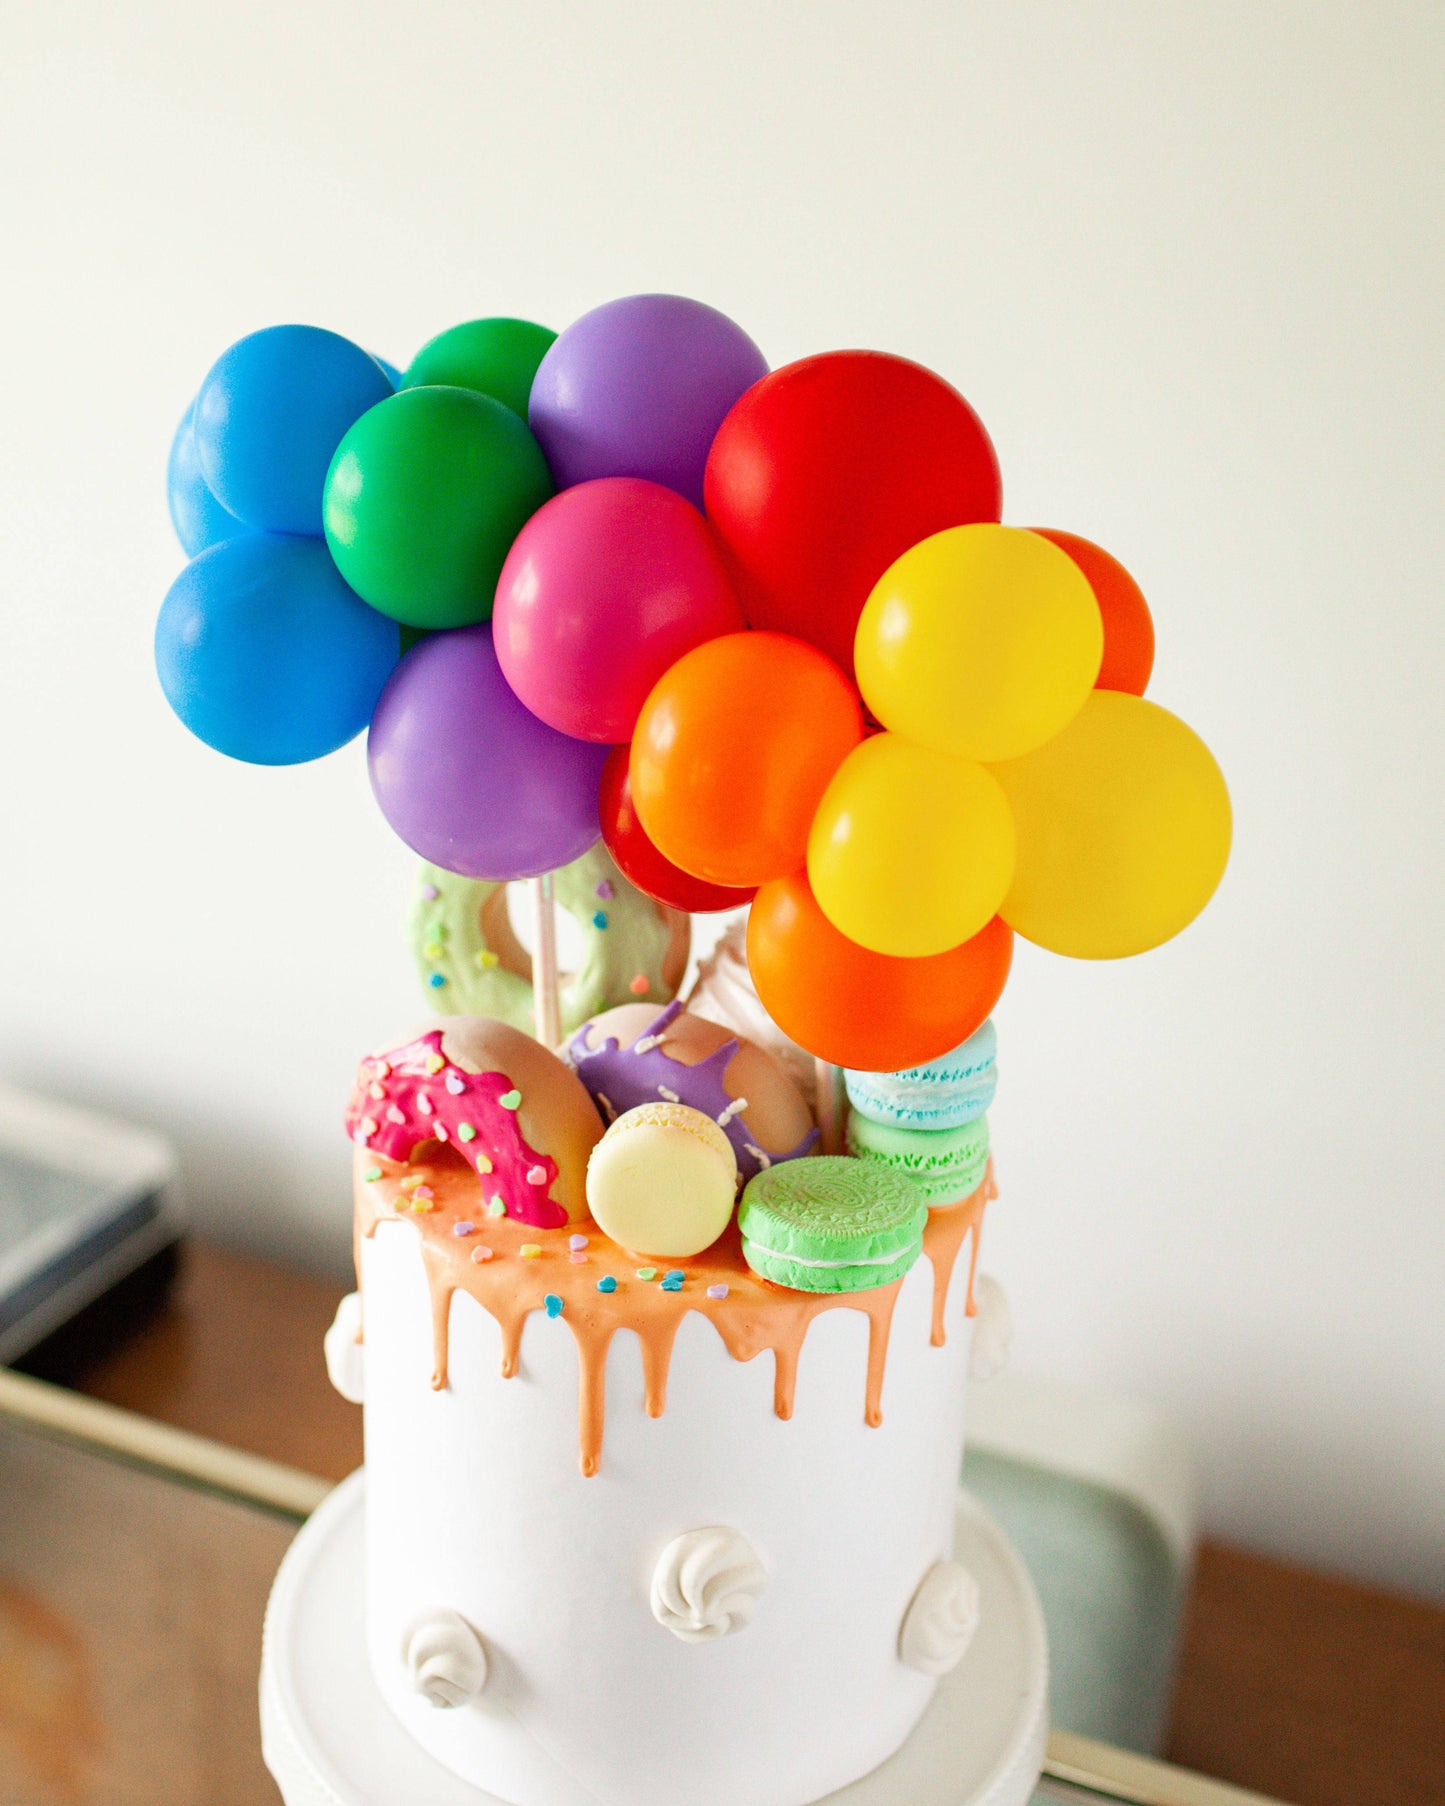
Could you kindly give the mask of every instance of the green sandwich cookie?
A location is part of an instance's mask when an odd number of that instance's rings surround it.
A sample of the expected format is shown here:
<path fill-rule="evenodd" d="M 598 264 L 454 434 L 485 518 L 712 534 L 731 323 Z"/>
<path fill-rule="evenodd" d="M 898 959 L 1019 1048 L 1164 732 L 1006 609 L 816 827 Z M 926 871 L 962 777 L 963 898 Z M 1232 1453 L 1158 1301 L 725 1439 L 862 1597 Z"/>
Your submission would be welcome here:
<path fill-rule="evenodd" d="M 883 1286 L 905 1275 L 920 1255 L 927 1208 L 915 1187 L 881 1167 L 843 1156 L 817 1156 L 781 1163 L 759 1172 L 747 1185 L 738 1212 L 744 1255 L 750 1268 L 762 1278 L 788 1288 L 815 1293 L 848 1293 Z"/>
<path fill-rule="evenodd" d="M 871 1170 L 903 1176 L 930 1207 L 941 1207 L 963 1201 L 977 1189 L 986 1172 L 990 1144 L 987 1117 L 982 1115 L 954 1130 L 927 1130 L 879 1124 L 853 1111 L 846 1136 L 850 1151 Z"/>

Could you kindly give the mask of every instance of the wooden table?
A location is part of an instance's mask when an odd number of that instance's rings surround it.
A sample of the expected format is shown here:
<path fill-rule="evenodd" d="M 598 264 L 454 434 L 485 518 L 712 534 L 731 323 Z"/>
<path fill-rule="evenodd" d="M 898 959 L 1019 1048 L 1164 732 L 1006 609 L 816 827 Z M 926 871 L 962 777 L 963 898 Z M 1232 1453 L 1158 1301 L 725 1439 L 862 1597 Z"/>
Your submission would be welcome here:
<path fill-rule="evenodd" d="M 1212 1543 L 1203 1544 L 1195 1579 L 1166 1754 L 1173 1761 L 1300 1806 L 1441 1806 L 1445 1799 L 1445 1611 Z M 326 1378 L 320 1342 L 340 1296 L 336 1286 L 200 1242 L 187 1246 L 178 1280 L 166 1302 L 128 1339 L 83 1363 L 70 1377 L 93 1396 L 329 1478 L 340 1479 L 362 1460 L 360 1411 L 335 1395 Z"/>

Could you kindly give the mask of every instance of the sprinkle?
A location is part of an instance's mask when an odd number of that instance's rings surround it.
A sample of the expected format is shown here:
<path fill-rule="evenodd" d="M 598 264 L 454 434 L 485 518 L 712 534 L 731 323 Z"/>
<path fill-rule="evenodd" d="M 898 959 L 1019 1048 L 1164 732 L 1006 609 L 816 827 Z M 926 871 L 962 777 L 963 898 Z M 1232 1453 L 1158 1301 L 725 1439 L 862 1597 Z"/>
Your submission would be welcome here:
<path fill-rule="evenodd" d="M 608 917 L 605 911 L 599 910 L 593 913 L 592 920 L 593 926 L 600 931 L 605 931 L 608 927 Z"/>
<path fill-rule="evenodd" d="M 491 1174 L 494 1169 L 492 1160 L 486 1152 L 478 1151 L 475 1155 L 475 1163 L 478 1172 L 482 1174 Z"/>
<path fill-rule="evenodd" d="M 589 1239 L 586 1235 L 575 1233 L 569 1237 L 569 1249 L 574 1252 L 586 1249 L 589 1245 Z"/>
<path fill-rule="evenodd" d="M 457 1124 L 456 1134 L 461 1142 L 466 1143 L 474 1139 L 477 1133 L 475 1127 L 467 1121 Z"/>
<path fill-rule="evenodd" d="M 731 1120 L 748 1108 L 748 1099 L 739 1097 L 733 1100 L 715 1119 L 719 1127 L 726 1128 Z"/>
<path fill-rule="evenodd" d="M 729 1287 L 725 1284 L 716 1284 L 706 1287 L 706 1295 L 709 1299 L 718 1300 L 725 1299 L 729 1293 Z"/>
<path fill-rule="evenodd" d="M 540 1257 L 542 1250 L 539 1244 L 529 1242 L 522 1245 L 519 1251 L 522 1258 L 533 1259 Z"/>
<path fill-rule="evenodd" d="M 494 1257 L 494 1250 L 486 1244 L 478 1244 L 471 1252 L 472 1261 L 480 1264 L 490 1260 Z"/>
<path fill-rule="evenodd" d="M 562 1314 L 564 1307 L 564 1300 L 558 1294 L 548 1293 L 543 1300 L 548 1317 L 554 1320 Z"/>
<path fill-rule="evenodd" d="M 419 1092 L 416 1101 L 419 1114 L 430 1116 L 434 1113 L 434 1104 L 427 1093 Z"/>
<path fill-rule="evenodd" d="M 573 1264 L 587 1264 L 589 1257 L 585 1252 L 578 1251 L 574 1251 L 569 1254 L 569 1261 Z"/>
<path fill-rule="evenodd" d="M 632 994 L 640 997 L 645 996 L 650 988 L 650 982 L 645 974 L 637 974 L 630 982 L 628 988 Z"/>
<path fill-rule="evenodd" d="M 419 1173 L 410 1173 L 403 1176 L 400 1182 L 402 1189 L 407 1190 L 415 1189 L 423 1184 L 423 1175 Z"/>
<path fill-rule="evenodd" d="M 465 1083 L 460 1074 L 455 1072 L 449 1072 L 446 1076 L 445 1083 L 447 1091 L 452 1095 L 461 1095 L 465 1088 Z"/>
<path fill-rule="evenodd" d="M 676 1104 L 681 1102 L 679 1094 L 675 1091 L 659 1083 L 656 1088 L 658 1093 L 665 1101 Z"/>
<path fill-rule="evenodd" d="M 664 1281 L 676 1281 L 680 1283 L 685 1280 L 686 1276 L 685 1271 L 681 1269 L 671 1269 L 664 1276 Z"/>
<path fill-rule="evenodd" d="M 632 1047 L 632 1053 L 641 1056 L 663 1045 L 664 1038 L 663 1034 L 650 1034 L 639 1037 Z"/>
<path fill-rule="evenodd" d="M 440 988 L 444 987 L 447 981 L 444 975 L 438 972 L 434 972 L 429 975 L 427 982 L 431 988 Z"/>
<path fill-rule="evenodd" d="M 618 1280 L 613 1275 L 605 1275 L 597 1281 L 597 1290 L 604 1294 L 611 1294 L 617 1292 Z"/>
<path fill-rule="evenodd" d="M 368 1182 L 373 1182 L 382 1178 L 382 1170 L 378 1167 L 374 1166 L 367 1169 L 363 1175 L 364 1180 Z"/>
<path fill-rule="evenodd" d="M 445 1065 L 444 1057 L 437 1053 L 430 1053 L 424 1062 L 426 1071 L 433 1076 L 442 1070 Z"/>
<path fill-rule="evenodd" d="M 374 1118 L 368 1117 L 363 1119 L 360 1125 L 360 1133 L 364 1138 L 369 1139 L 377 1133 L 379 1125 Z"/>
<path fill-rule="evenodd" d="M 375 1063 L 374 1070 L 378 1079 L 384 1079 L 390 1075 L 391 1069 L 389 1063 L 384 1060 L 379 1060 Z"/>
<path fill-rule="evenodd" d="M 439 888 L 432 884 L 427 884 L 422 887 L 421 894 L 423 900 L 430 902 L 438 900 L 440 893 Z"/>
<path fill-rule="evenodd" d="M 603 901 L 610 901 L 615 894 L 614 888 L 610 880 L 603 878 L 595 887 L 594 894 Z"/>
<path fill-rule="evenodd" d="M 413 1213 L 424 1214 L 432 1212 L 436 1207 L 434 1203 L 428 1199 L 420 1198 L 417 1194 L 413 1194 L 409 1207 Z"/>
<path fill-rule="evenodd" d="M 763 1150 L 749 1142 L 745 1142 L 744 1147 L 746 1152 L 753 1156 L 758 1162 L 760 1167 L 765 1170 L 770 1168 L 772 1163 L 770 1156 Z"/>
<path fill-rule="evenodd" d="M 446 1141 L 449 1139 L 449 1132 L 444 1122 L 438 1121 L 435 1125 L 435 1136 L 437 1140 Z"/>
<path fill-rule="evenodd" d="M 548 1177 L 545 1167 L 539 1164 L 529 1168 L 525 1176 L 528 1184 L 535 1186 L 547 1185 Z"/>
<path fill-rule="evenodd" d="M 681 1291 L 683 1283 L 681 1279 L 675 1279 L 665 1278 L 661 1283 L 660 1289 L 664 1292 L 671 1293 L 677 1293 Z"/>
<path fill-rule="evenodd" d="M 484 948 L 478 951 L 475 957 L 475 962 L 479 968 L 485 971 L 495 969 L 500 963 L 500 955 L 491 949 Z"/>
<path fill-rule="evenodd" d="M 423 949 L 423 953 L 426 958 L 433 960 L 438 960 L 442 957 L 444 949 L 439 941 L 433 941 L 426 944 Z"/>
<path fill-rule="evenodd" d="M 494 1195 L 488 1200 L 487 1209 L 489 1215 L 495 1217 L 502 1217 L 506 1215 L 506 1204 L 499 1195 Z"/>
<path fill-rule="evenodd" d="M 522 1095 L 518 1089 L 514 1088 L 500 1096 L 497 1100 L 501 1107 L 514 1111 L 520 1107 L 522 1100 Z"/>
<path fill-rule="evenodd" d="M 636 1269 L 636 1277 L 641 1280 L 646 1281 L 651 1281 L 657 1277 L 657 1271 L 655 1267 L 648 1266 Z"/>
<path fill-rule="evenodd" d="M 369 1095 L 372 1099 L 380 1101 L 384 1099 L 385 1095 L 384 1087 L 378 1082 L 373 1082 L 369 1087 Z"/>
<path fill-rule="evenodd" d="M 405 1113 L 397 1106 L 393 1104 L 388 1109 L 386 1113 L 387 1120 L 393 1124 L 404 1125 L 406 1121 Z"/>
<path fill-rule="evenodd" d="M 465 1238 L 475 1233 L 475 1226 L 471 1221 L 462 1220 L 455 1223 L 452 1230 L 453 1235 L 460 1238 Z"/>
<path fill-rule="evenodd" d="M 412 1194 L 414 1199 L 433 1199 L 435 1195 L 433 1188 L 425 1184 L 418 1184 Z"/>

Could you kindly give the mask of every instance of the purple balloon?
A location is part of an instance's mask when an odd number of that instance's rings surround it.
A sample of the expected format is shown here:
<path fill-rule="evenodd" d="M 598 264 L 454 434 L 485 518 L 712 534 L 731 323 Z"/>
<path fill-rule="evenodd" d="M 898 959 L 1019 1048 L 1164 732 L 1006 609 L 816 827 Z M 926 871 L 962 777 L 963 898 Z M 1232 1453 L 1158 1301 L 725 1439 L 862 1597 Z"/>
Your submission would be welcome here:
<path fill-rule="evenodd" d="M 616 300 L 594 309 L 563 331 L 544 355 L 530 391 L 528 421 L 545 454 L 559 489 L 600 477 L 631 476 L 645 478 L 674 489 L 702 509 L 705 460 L 719 425 L 737 399 L 768 372 L 768 364 L 754 342 L 724 315 L 702 303 L 671 295 L 641 295 Z"/>
<path fill-rule="evenodd" d="M 368 747 L 371 783 L 384 817 L 402 840 L 428 861 L 463 876 L 499 881 L 533 877 L 566 865 L 586 852 L 599 838 L 598 787 L 608 748 L 559 733 L 530 713 L 507 686 L 494 652 L 489 622 L 432 635 L 414 646 L 390 677 L 372 716 Z"/>

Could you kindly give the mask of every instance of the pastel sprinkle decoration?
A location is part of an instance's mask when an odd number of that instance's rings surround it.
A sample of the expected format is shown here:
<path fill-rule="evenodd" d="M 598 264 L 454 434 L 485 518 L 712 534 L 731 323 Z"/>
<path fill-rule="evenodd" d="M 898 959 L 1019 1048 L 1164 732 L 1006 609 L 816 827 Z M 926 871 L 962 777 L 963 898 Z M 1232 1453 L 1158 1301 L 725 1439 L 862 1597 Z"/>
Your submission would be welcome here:
<path fill-rule="evenodd" d="M 406 1122 L 406 1116 L 399 1106 L 393 1104 L 388 1107 L 385 1118 L 391 1123 L 404 1126 Z"/>
<path fill-rule="evenodd" d="M 433 1076 L 442 1071 L 445 1064 L 445 1058 L 438 1053 L 432 1053 L 425 1058 L 424 1065 L 426 1072 Z"/>
<path fill-rule="evenodd" d="M 471 1258 L 473 1262 L 480 1264 L 490 1260 L 494 1257 L 494 1250 L 486 1244 L 479 1244 L 471 1251 Z"/>
<path fill-rule="evenodd" d="M 593 926 L 600 931 L 605 931 L 608 927 L 608 917 L 606 912 L 599 910 L 593 913 L 592 920 Z"/>
<path fill-rule="evenodd" d="M 507 1214 L 504 1200 L 497 1194 L 488 1200 L 487 1209 L 489 1215 L 493 1217 L 503 1217 Z"/>
<path fill-rule="evenodd" d="M 440 890 L 434 885 L 428 884 L 422 887 L 421 894 L 423 900 L 430 902 L 438 900 L 440 896 Z"/>
<path fill-rule="evenodd" d="M 706 1296 L 711 1299 L 720 1301 L 729 1295 L 729 1286 L 719 1283 L 706 1287 Z"/>
<path fill-rule="evenodd" d="M 434 1190 L 429 1186 L 419 1183 L 412 1193 L 414 1200 L 430 1200 L 434 1198 Z"/>
<path fill-rule="evenodd" d="M 403 1190 L 413 1190 L 423 1184 L 423 1176 L 419 1173 L 408 1173 L 401 1178 L 400 1185 Z"/>
<path fill-rule="evenodd" d="M 618 1283 L 617 1279 L 611 1275 L 606 1275 L 597 1281 L 597 1290 L 601 1293 L 610 1295 L 617 1291 Z"/>
<path fill-rule="evenodd" d="M 449 1132 L 444 1122 L 437 1121 L 435 1128 L 435 1135 L 437 1139 L 446 1142 L 449 1138 Z"/>
<path fill-rule="evenodd" d="M 535 1243 L 523 1243 L 519 1250 L 521 1257 L 528 1259 L 534 1259 L 541 1256 L 542 1250 L 540 1245 Z"/>
<path fill-rule="evenodd" d="M 434 1114 L 434 1108 L 431 1098 L 424 1091 L 417 1095 L 417 1106 L 419 1113 L 425 1116 L 430 1116 Z"/>
<path fill-rule="evenodd" d="M 472 1141 L 476 1135 L 476 1128 L 470 1122 L 463 1122 L 457 1125 L 456 1133 L 459 1140 L 464 1143 Z"/>
<path fill-rule="evenodd" d="M 500 955 L 492 949 L 482 949 L 476 955 L 476 965 L 483 970 L 493 970 L 500 964 Z"/>
<path fill-rule="evenodd" d="M 498 1097 L 497 1101 L 502 1108 L 514 1111 L 520 1107 L 522 1100 L 522 1095 L 515 1087 Z"/>
<path fill-rule="evenodd" d="M 374 1166 L 365 1170 L 363 1177 L 366 1182 L 374 1182 L 378 1180 L 382 1177 L 382 1169 L 378 1167 Z"/>
<path fill-rule="evenodd" d="M 469 1221 L 463 1220 L 455 1223 L 452 1229 L 452 1234 L 456 1237 L 463 1238 L 468 1237 L 475 1233 L 475 1225 Z"/>
<path fill-rule="evenodd" d="M 661 1282 L 660 1290 L 669 1293 L 676 1293 L 681 1291 L 683 1283 L 681 1279 L 666 1278 Z"/>
<path fill-rule="evenodd" d="M 433 941 L 424 946 L 423 951 L 425 957 L 435 960 L 441 958 L 443 954 L 443 947 L 439 942 Z"/>
<path fill-rule="evenodd" d="M 646 975 L 638 973 L 630 982 L 628 988 L 633 995 L 640 997 L 645 996 L 650 988 L 650 982 Z"/>
<path fill-rule="evenodd" d="M 438 972 L 432 972 L 428 978 L 428 983 L 431 988 L 441 988 L 445 986 L 447 981 L 444 975 Z"/>
<path fill-rule="evenodd" d="M 681 1269 L 671 1269 L 664 1276 L 664 1283 L 671 1281 L 682 1283 L 686 1277 L 685 1271 Z"/>
<path fill-rule="evenodd" d="M 545 1167 L 539 1165 L 535 1165 L 526 1172 L 526 1179 L 527 1183 L 535 1186 L 548 1184 L 548 1176 Z"/>
<path fill-rule="evenodd" d="M 575 1233 L 569 1237 L 569 1249 L 574 1252 L 586 1249 L 589 1245 L 589 1239 L 585 1234 Z"/>
<path fill-rule="evenodd" d="M 587 1264 L 589 1257 L 585 1252 L 579 1251 L 572 1251 L 569 1255 L 569 1261 L 573 1264 Z"/>
<path fill-rule="evenodd" d="M 657 1271 L 655 1267 L 648 1266 L 636 1269 L 636 1277 L 641 1280 L 646 1281 L 653 1281 L 657 1276 Z"/>
<path fill-rule="evenodd" d="M 610 880 L 603 878 L 595 887 L 594 894 L 603 902 L 611 900 L 615 894 L 614 888 Z"/>
<path fill-rule="evenodd" d="M 484 1152 L 478 1151 L 475 1155 L 476 1168 L 479 1174 L 491 1174 L 494 1170 L 494 1165 L 490 1157 Z"/>
<path fill-rule="evenodd" d="M 561 1315 L 564 1309 L 564 1300 L 557 1294 L 550 1293 L 545 1295 L 544 1302 L 546 1312 L 549 1318 L 554 1320 Z"/>
<path fill-rule="evenodd" d="M 445 1081 L 447 1091 L 453 1095 L 462 1095 L 465 1089 L 465 1082 L 459 1073 L 453 1072 L 448 1072 Z"/>
<path fill-rule="evenodd" d="M 383 1086 L 378 1082 L 373 1082 L 369 1088 L 369 1096 L 374 1100 L 380 1101 L 384 1099 L 386 1094 Z"/>

